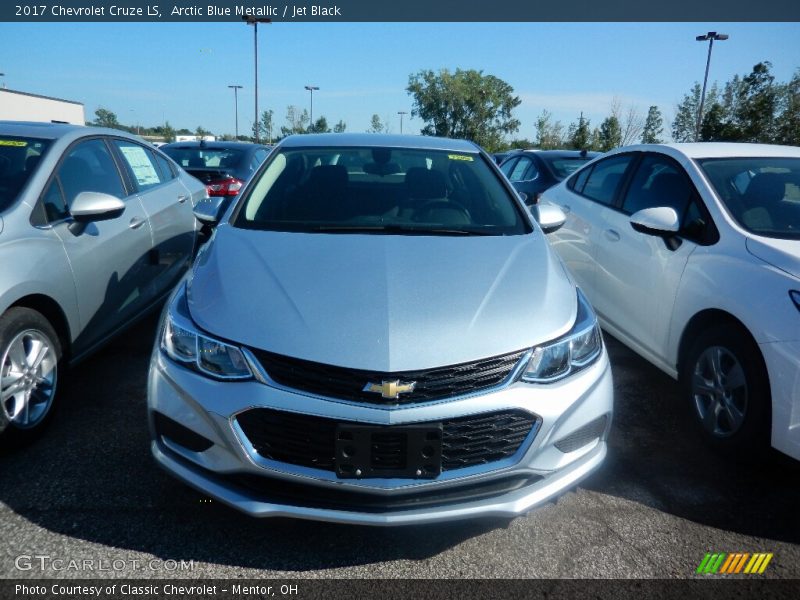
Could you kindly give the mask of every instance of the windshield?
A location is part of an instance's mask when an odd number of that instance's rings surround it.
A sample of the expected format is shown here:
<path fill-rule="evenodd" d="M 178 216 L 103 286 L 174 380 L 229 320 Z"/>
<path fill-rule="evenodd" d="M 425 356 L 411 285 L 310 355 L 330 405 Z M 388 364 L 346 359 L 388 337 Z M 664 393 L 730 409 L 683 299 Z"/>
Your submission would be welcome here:
<path fill-rule="evenodd" d="M 216 148 L 212 149 L 199 147 L 162 147 L 161 150 L 174 160 L 186 170 L 199 169 L 230 169 L 237 168 L 242 161 L 244 154 L 243 150 L 235 149 L 226 149 Z"/>
<path fill-rule="evenodd" d="M 41 157 L 51 141 L 32 138 L 0 135 L 0 212 L 4 211 L 17 199 L 18 195 L 35 171 Z"/>
<path fill-rule="evenodd" d="M 273 154 L 232 220 L 234 226 L 261 230 L 331 233 L 421 234 L 426 235 L 519 235 L 530 231 L 518 205 L 480 154 L 417 149 L 367 148 L 323 148 L 285 149 Z"/>
<path fill-rule="evenodd" d="M 718 158 L 697 160 L 731 215 L 739 224 L 750 232 L 769 237 L 789 239 L 800 239 L 800 158 Z"/>

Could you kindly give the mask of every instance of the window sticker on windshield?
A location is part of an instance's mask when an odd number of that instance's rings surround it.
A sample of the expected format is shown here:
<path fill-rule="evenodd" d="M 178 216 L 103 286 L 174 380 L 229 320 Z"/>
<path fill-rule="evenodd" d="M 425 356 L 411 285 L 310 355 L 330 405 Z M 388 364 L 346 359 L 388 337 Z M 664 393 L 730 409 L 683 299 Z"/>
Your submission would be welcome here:
<path fill-rule="evenodd" d="M 131 168 L 138 184 L 143 186 L 154 185 L 160 183 L 159 177 L 152 163 L 143 148 L 136 146 L 121 146 L 120 149 Z"/>
<path fill-rule="evenodd" d="M 448 157 L 450 160 L 454 160 L 467 161 L 471 162 L 474 160 L 472 156 L 467 155 L 463 155 L 449 154 Z"/>
<path fill-rule="evenodd" d="M 25 141 L 15 140 L 4 140 L 0 139 L 0 146 L 26 147 L 29 143 Z"/>

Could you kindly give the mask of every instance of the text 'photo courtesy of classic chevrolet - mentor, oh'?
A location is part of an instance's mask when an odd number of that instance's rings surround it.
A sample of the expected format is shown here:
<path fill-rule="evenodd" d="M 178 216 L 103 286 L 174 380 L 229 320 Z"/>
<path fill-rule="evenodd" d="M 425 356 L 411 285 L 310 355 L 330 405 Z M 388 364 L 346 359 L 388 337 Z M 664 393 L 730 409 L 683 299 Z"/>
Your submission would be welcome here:
<path fill-rule="evenodd" d="M 611 372 L 595 314 L 545 237 L 564 223 L 564 213 L 553 207 L 528 209 L 490 157 L 470 142 L 413 136 L 324 134 L 287 137 L 277 146 L 223 215 L 213 203 L 199 203 L 195 216 L 214 227 L 213 235 L 165 307 L 150 365 L 148 399 L 153 454 L 162 468 L 209 496 L 255 517 L 284 516 L 347 523 L 394 525 L 444 521 L 482 516 L 514 517 L 574 486 L 604 461 L 612 415 L 613 391 Z"/>

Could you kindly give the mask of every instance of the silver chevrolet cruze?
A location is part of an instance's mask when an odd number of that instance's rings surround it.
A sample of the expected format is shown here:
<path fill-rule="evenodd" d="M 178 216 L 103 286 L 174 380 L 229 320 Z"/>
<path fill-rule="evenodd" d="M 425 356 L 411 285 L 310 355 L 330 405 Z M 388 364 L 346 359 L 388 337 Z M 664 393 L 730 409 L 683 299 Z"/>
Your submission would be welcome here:
<path fill-rule="evenodd" d="M 472 143 L 429 137 L 327 134 L 293 136 L 281 142 L 224 216 L 202 203 L 194 210 L 199 219 L 216 225 L 211 239 L 165 309 L 150 368 L 148 398 L 153 454 L 163 469 L 208 495 L 253 516 L 279 516 L 378 525 L 424 523 L 491 515 L 511 518 L 573 486 L 603 462 L 612 413 L 612 376 L 595 315 L 543 235 L 563 224 L 564 214 L 552 206 L 528 210 L 488 156 Z"/>
<path fill-rule="evenodd" d="M 205 196 L 205 187 L 145 141 L 117 130 L 61 124 L 0 121 L 0 432 L 3 443 L 24 441 L 38 434 L 54 414 L 64 366 L 76 363 L 147 311 L 165 299 L 190 264 L 195 244 L 195 220 L 191 206 Z"/>

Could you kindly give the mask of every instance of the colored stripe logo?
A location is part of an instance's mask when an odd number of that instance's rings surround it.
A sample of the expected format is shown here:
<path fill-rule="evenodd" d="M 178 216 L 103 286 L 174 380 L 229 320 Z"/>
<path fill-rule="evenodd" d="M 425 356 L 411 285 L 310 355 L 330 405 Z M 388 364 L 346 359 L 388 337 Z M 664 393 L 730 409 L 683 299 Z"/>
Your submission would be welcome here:
<path fill-rule="evenodd" d="M 701 574 L 763 574 L 773 557 L 773 553 L 707 553 L 697 568 L 696 573 Z"/>

